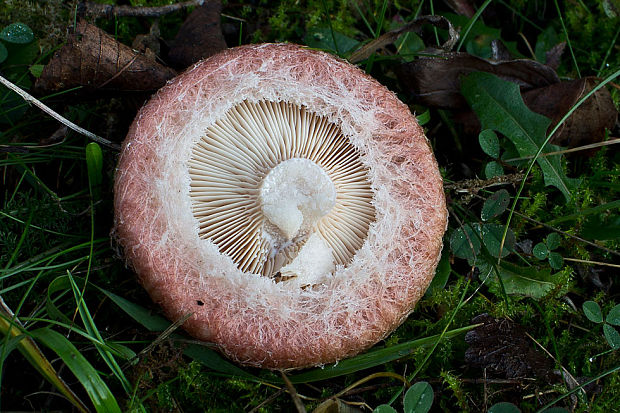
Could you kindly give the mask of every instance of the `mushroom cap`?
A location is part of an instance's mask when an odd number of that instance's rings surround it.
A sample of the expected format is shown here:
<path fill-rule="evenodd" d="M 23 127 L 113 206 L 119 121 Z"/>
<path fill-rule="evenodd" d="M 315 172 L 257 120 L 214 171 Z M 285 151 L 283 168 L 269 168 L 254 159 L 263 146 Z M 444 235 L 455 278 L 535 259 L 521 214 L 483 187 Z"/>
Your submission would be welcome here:
<path fill-rule="evenodd" d="M 440 256 L 447 215 L 441 177 L 425 135 L 408 108 L 394 94 L 353 65 L 325 53 L 290 44 L 260 44 L 229 49 L 200 62 L 162 88 L 139 112 L 123 145 L 115 180 L 115 236 L 151 299 L 160 304 L 169 318 L 175 320 L 192 313 L 182 327 L 197 339 L 217 344 L 223 353 L 238 363 L 274 369 L 302 368 L 334 362 L 353 355 L 377 343 L 405 320 L 431 281 Z M 337 125 L 357 151 L 366 169 L 376 218 L 369 226 L 367 237 L 347 265 L 338 265 L 331 276 L 305 289 L 242 270 L 212 240 L 199 238 L 199 221 L 193 216 L 188 167 L 194 146 L 207 129 L 232 108 L 244 102 L 286 102 L 301 107 Z"/>

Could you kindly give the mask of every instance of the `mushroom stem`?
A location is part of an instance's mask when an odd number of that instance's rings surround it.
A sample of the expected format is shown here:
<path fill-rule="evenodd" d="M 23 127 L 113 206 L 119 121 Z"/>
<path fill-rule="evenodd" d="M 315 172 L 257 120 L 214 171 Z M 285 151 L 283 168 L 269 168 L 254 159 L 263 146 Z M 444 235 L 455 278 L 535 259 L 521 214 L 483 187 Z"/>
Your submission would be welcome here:
<path fill-rule="evenodd" d="M 312 233 L 293 261 L 280 269 L 281 277 L 295 279 L 295 285 L 304 286 L 320 283 L 325 277 L 333 272 L 335 268 L 335 262 L 332 249 L 328 245 L 317 233 Z"/>
<path fill-rule="evenodd" d="M 335 204 L 336 200 L 336 188 L 327 173 L 315 163 L 307 159 L 299 158 L 293 158 L 280 163 L 266 175 L 261 185 L 260 194 L 263 213 L 268 220 L 279 229 L 288 242 L 300 234 L 300 231 L 308 232 L 319 219 L 328 214 Z"/>

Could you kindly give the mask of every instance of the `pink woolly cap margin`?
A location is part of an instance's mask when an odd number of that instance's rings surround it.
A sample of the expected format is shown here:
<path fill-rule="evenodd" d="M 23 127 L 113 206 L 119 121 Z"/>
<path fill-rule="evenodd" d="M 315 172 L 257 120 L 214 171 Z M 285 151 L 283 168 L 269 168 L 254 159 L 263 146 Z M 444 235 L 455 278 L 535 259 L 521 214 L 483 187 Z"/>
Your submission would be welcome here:
<path fill-rule="evenodd" d="M 405 320 L 430 283 L 440 256 L 447 215 L 441 177 L 424 133 L 409 110 L 394 94 L 353 65 L 325 53 L 290 44 L 260 44 L 228 49 L 199 63 L 164 86 L 142 109 L 128 132 L 116 173 L 114 234 L 145 289 L 173 321 L 191 313 L 183 328 L 200 340 L 216 343 L 223 353 L 239 363 L 275 369 L 301 368 L 329 363 L 357 354 L 377 343 Z M 198 238 L 196 221 L 191 212 L 187 166 L 192 146 L 210 125 L 233 106 L 245 100 L 287 101 L 301 106 L 337 124 L 360 153 L 373 189 L 376 220 L 371 226 L 367 240 L 348 266 L 337 269 L 329 282 L 306 289 L 293 288 L 253 274 L 243 274 L 211 241 Z"/>

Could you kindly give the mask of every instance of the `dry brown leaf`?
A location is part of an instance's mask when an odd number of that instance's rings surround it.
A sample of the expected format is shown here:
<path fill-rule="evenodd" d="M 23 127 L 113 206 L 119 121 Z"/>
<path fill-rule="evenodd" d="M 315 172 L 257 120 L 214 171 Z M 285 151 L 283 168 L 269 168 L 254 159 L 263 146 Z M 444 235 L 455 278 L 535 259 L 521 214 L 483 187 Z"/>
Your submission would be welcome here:
<path fill-rule="evenodd" d="M 566 42 L 561 42 L 554 46 L 548 51 L 547 51 L 545 55 L 546 59 L 546 63 L 545 64 L 555 70 L 558 68 L 561 62 L 561 58 L 563 54 L 566 47 Z"/>
<path fill-rule="evenodd" d="M 45 67 L 41 76 L 37 81 L 35 87 L 40 93 L 60 90 L 78 86 L 83 86 L 90 90 L 97 89 L 110 89 L 130 91 L 144 91 L 157 89 L 164 85 L 167 81 L 176 75 L 175 71 L 154 61 L 124 45 L 98 28 L 80 19 L 75 30 L 69 35 L 67 43 L 61 50 L 57 52 Z"/>
<path fill-rule="evenodd" d="M 550 132 L 576 103 L 596 86 L 597 80 L 592 77 L 570 81 L 560 81 L 554 70 L 550 67 L 531 60 L 488 61 L 465 53 L 440 53 L 435 57 L 421 57 L 412 62 L 403 64 L 399 73 L 401 83 L 416 97 L 418 102 L 425 106 L 459 110 L 455 115 L 457 122 L 461 123 L 466 133 L 471 135 L 478 134 L 480 126 L 478 120 L 469 110 L 468 106 L 460 91 L 460 78 L 474 71 L 488 72 L 519 85 L 526 105 L 532 110 L 551 119 Z M 599 90 L 579 107 L 565 122 L 552 139 L 552 143 L 569 148 L 581 146 L 602 141 L 605 136 L 605 130 L 612 130 L 617 120 L 617 112 L 609 92 L 604 88 Z M 563 44 L 559 44 L 548 58 L 553 61 L 562 54 Z"/>
<path fill-rule="evenodd" d="M 497 39 L 491 40 L 492 59 L 495 61 L 507 61 L 512 59 L 511 53 L 501 40 Z"/>
<path fill-rule="evenodd" d="M 445 3 L 457 14 L 465 16 L 469 18 L 473 17 L 475 13 L 475 9 L 469 0 L 445 0 Z"/>
<path fill-rule="evenodd" d="M 618 114 L 608 89 L 601 88 L 580 106 L 576 110 L 565 122 L 554 136 L 552 142 L 560 146 L 571 147 L 581 146 L 602 141 L 605 136 L 605 129 L 610 130 L 614 127 Z M 532 110 L 550 118 L 552 122 L 549 131 L 556 126 L 561 119 L 572 107 L 579 100 L 592 90 L 598 82 L 595 77 L 586 77 L 586 78 L 563 82 L 525 92 L 523 96 L 526 105 Z"/>
<path fill-rule="evenodd" d="M 155 20 L 151 26 L 148 34 L 137 34 L 132 43 L 132 48 L 142 53 L 147 57 L 153 60 L 157 59 L 160 54 L 161 49 L 160 42 L 160 32 L 158 20 Z"/>
<path fill-rule="evenodd" d="M 552 138 L 551 143 L 568 148 L 573 148 L 604 141 L 606 131 L 614 128 L 618 114 L 608 89 L 602 88 L 587 100 L 565 121 Z M 523 93 L 524 102 L 530 109 L 551 119 L 551 123 L 548 129 L 549 133 L 577 102 L 594 88 L 598 82 L 592 77 L 570 81 L 565 81 L 544 87 L 530 90 Z M 467 135 L 477 135 L 480 131 L 480 124 L 475 114 L 467 109 L 455 113 L 455 120 L 460 124 Z M 585 154 L 591 154 L 592 150 Z"/>
<path fill-rule="evenodd" d="M 401 84 L 413 94 L 422 105 L 450 109 L 463 109 L 469 107 L 460 92 L 460 78 L 472 72 L 479 71 L 491 73 L 519 85 L 523 91 L 546 86 L 559 82 L 559 78 L 553 69 L 532 60 L 489 61 L 466 53 L 442 53 L 435 50 L 430 50 L 436 56 L 428 57 L 421 57 L 413 61 L 401 65 L 398 73 Z"/>
<path fill-rule="evenodd" d="M 168 55 L 168 59 L 173 66 L 178 68 L 183 69 L 200 60 L 208 57 L 222 50 L 227 48 L 222 32 L 220 23 L 221 5 L 220 0 L 209 0 L 203 5 L 195 9 L 187 18 L 179 30 Z"/>

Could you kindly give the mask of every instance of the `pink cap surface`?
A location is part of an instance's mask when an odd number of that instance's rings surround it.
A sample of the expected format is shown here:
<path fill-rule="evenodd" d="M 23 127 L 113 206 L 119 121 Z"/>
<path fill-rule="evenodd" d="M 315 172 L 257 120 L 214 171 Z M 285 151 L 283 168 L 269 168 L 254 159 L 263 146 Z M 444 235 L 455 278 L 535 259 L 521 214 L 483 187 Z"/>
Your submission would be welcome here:
<path fill-rule="evenodd" d="M 183 328 L 200 340 L 216 343 L 223 353 L 239 363 L 276 369 L 299 368 L 330 363 L 353 355 L 377 343 L 405 320 L 430 283 L 440 255 L 447 216 L 441 177 L 424 133 L 409 109 L 395 95 L 356 67 L 331 55 L 289 44 L 261 44 L 229 49 L 195 65 L 159 91 L 141 110 L 130 129 L 117 167 L 115 187 L 115 234 L 129 263 L 154 301 L 161 305 L 172 321 L 191 313 Z M 339 266 L 326 282 L 302 289 L 255 274 L 243 273 L 212 241 L 198 237 L 198 223 L 192 212 L 188 166 L 194 144 L 204 135 L 204 131 L 231 108 L 244 101 L 288 102 L 304 107 L 338 125 L 356 149 L 368 171 L 376 218 L 364 243 L 347 266 Z"/>

